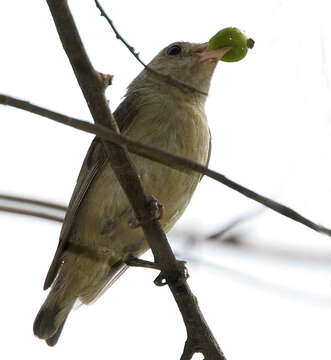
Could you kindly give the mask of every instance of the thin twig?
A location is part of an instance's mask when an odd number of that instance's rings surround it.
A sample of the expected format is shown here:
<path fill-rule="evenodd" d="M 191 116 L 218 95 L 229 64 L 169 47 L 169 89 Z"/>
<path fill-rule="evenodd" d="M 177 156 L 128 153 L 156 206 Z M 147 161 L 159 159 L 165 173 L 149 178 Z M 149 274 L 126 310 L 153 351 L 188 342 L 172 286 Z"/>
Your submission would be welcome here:
<path fill-rule="evenodd" d="M 55 216 L 50 214 L 39 212 L 21 209 L 19 208 L 10 207 L 0 206 L 0 211 L 16 214 L 23 215 L 25 215 L 40 218 L 54 221 L 62 223 L 64 219 L 63 217 Z"/>
<path fill-rule="evenodd" d="M 115 34 L 117 39 L 119 39 L 127 48 L 138 61 L 146 70 L 160 78 L 164 80 L 169 84 L 176 86 L 180 88 L 185 88 L 192 92 L 196 92 L 207 97 L 209 94 L 190 85 L 180 81 L 168 75 L 163 74 L 156 71 L 151 68 L 142 61 L 140 57 L 138 52 L 136 52 L 134 47 L 129 44 L 121 35 L 116 28 L 113 22 L 109 17 L 100 4 L 98 0 L 95 0 L 96 6 L 100 10 L 101 16 L 105 17 L 105 18 L 111 27 Z"/>
<path fill-rule="evenodd" d="M 67 207 L 64 205 L 59 204 L 47 201 L 44 201 L 35 199 L 9 195 L 5 194 L 0 194 L 0 199 L 11 201 L 15 201 L 29 204 L 41 206 L 51 208 L 53 209 L 66 211 Z"/>
<path fill-rule="evenodd" d="M 111 27 L 115 34 L 117 39 L 119 39 L 128 49 L 131 52 L 141 65 L 146 68 L 147 66 L 140 58 L 139 53 L 135 51 L 135 48 L 128 43 L 118 31 L 114 25 L 112 20 L 109 17 L 102 7 L 100 3 L 96 0 L 95 0 L 96 6 L 99 10 L 101 14 L 101 16 L 105 17 L 107 21 Z"/>
<path fill-rule="evenodd" d="M 278 297 L 291 299 L 300 302 L 312 305 L 316 305 L 330 308 L 331 306 L 330 296 L 326 296 L 315 294 L 311 292 L 296 289 L 292 287 L 288 287 L 281 285 L 277 282 L 273 282 L 269 280 L 266 280 L 262 277 L 256 276 L 246 271 L 241 271 L 221 264 L 216 262 L 205 260 L 198 256 L 191 255 L 186 253 L 176 252 L 176 255 L 180 257 L 183 256 L 190 265 L 202 266 L 216 272 L 220 272 L 224 276 L 229 277 L 232 281 L 236 281 L 250 287 L 256 288 L 261 290 L 278 296 Z M 260 261 L 267 262 L 263 257 L 263 252 L 260 256 Z M 250 254 L 245 247 L 242 251 L 249 256 Z M 328 259 L 326 264 L 330 265 L 330 259 Z M 279 264 L 283 266 L 283 258 Z"/>
<path fill-rule="evenodd" d="M 253 191 L 229 179 L 223 175 L 193 161 L 141 143 L 132 140 L 101 125 L 94 125 L 85 121 L 79 120 L 32 104 L 12 97 L 0 94 L 0 104 L 8 105 L 46 117 L 58 122 L 96 135 L 110 142 L 120 145 L 125 145 L 130 152 L 179 170 L 189 170 L 203 174 L 215 180 L 278 213 L 304 225 L 320 233 L 331 236 L 331 230 L 321 225 L 317 224 L 288 207 Z"/>
<path fill-rule="evenodd" d="M 222 236 L 234 228 L 243 223 L 249 220 L 250 220 L 260 214 L 265 208 L 260 208 L 260 209 L 241 215 L 232 219 L 227 223 L 223 224 L 222 228 L 207 237 L 207 240 L 213 240 L 221 238 Z"/>

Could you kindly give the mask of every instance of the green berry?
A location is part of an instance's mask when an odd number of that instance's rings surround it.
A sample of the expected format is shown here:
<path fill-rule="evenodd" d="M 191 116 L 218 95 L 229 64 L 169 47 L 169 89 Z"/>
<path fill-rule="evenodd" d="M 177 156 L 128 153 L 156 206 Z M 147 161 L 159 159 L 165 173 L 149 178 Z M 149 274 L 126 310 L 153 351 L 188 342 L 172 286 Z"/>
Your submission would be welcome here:
<path fill-rule="evenodd" d="M 245 35 L 238 29 L 233 27 L 229 27 L 221 30 L 209 40 L 208 46 L 210 50 L 217 50 L 224 47 L 228 46 L 232 46 L 232 49 L 229 51 L 222 57 L 221 61 L 232 62 L 239 61 L 245 57 L 249 48 L 253 48 L 254 44 L 254 39 L 247 39 Z"/>

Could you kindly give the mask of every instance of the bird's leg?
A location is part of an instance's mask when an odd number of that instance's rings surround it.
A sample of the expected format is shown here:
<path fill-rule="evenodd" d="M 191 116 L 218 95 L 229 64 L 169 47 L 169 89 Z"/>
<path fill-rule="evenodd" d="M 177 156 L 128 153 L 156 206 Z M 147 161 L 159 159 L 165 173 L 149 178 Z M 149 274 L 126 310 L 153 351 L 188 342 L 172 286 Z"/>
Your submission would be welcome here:
<path fill-rule="evenodd" d="M 124 261 L 126 265 L 136 267 L 140 267 L 153 269 L 160 270 L 160 269 L 159 265 L 153 262 L 141 259 L 138 258 L 130 254 Z"/>
<path fill-rule="evenodd" d="M 158 263 L 140 259 L 132 255 L 130 255 L 123 261 L 129 266 L 140 267 L 153 269 L 160 270 L 160 274 L 155 278 L 154 283 L 155 285 L 159 286 L 163 286 L 168 284 L 168 283 Z M 186 281 L 189 276 L 188 271 L 186 267 L 186 261 L 182 261 L 178 260 L 177 263 L 179 271 L 179 275 L 176 281 L 176 285 L 180 286 L 181 285 Z"/>
<path fill-rule="evenodd" d="M 148 199 L 146 206 L 151 216 L 151 218 L 147 220 L 140 220 L 135 216 L 131 217 L 129 220 L 129 226 L 134 229 L 140 226 L 144 223 L 154 220 L 154 219 L 159 220 L 163 217 L 164 211 L 164 206 L 158 202 L 156 198 L 154 196 L 150 195 L 149 194 Z"/>

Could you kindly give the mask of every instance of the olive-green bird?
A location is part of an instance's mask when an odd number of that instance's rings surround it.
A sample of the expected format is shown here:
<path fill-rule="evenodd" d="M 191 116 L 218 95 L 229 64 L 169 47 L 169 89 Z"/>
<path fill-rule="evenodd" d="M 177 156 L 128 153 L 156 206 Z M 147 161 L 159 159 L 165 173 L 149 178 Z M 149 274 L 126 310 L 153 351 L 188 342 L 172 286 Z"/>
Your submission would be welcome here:
<path fill-rule="evenodd" d="M 116 178 L 108 161 L 102 141 L 97 136 L 92 142 L 81 169 L 65 218 L 60 236 L 59 244 L 45 281 L 44 289 L 51 289 L 34 322 L 34 333 L 53 347 L 57 342 L 69 313 L 77 299 L 86 305 L 95 299 L 126 270 L 127 266 L 124 261 L 129 255 L 139 256 L 149 249 L 140 227 L 133 229 L 128 224 L 134 215 L 127 198 Z M 132 139 L 190 159 L 204 165 L 208 163 L 210 151 L 210 135 L 204 108 L 206 96 L 182 86 L 176 86 L 144 69 L 129 86 L 123 102 L 119 105 L 114 114 L 115 118 L 122 133 Z M 175 170 L 139 156 L 131 155 L 147 194 L 153 195 L 165 208 L 164 214 L 160 221 L 165 232 L 169 231 L 185 210 L 201 177 L 198 173 Z M 160 73 L 168 75 L 203 92 L 208 92 L 212 75 L 218 61 L 230 49 L 208 50 L 208 43 L 198 44 L 177 41 L 164 49 L 149 63 L 149 67 Z"/>

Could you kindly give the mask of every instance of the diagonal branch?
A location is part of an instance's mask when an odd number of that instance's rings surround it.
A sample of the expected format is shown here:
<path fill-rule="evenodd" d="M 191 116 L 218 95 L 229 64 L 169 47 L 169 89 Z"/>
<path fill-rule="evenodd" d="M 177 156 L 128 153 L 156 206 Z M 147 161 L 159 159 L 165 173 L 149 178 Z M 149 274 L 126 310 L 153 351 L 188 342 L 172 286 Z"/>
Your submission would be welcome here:
<path fill-rule="evenodd" d="M 159 264 L 180 309 L 187 329 L 188 336 L 194 333 L 194 350 L 199 349 L 207 359 L 225 359 L 217 343 L 207 325 L 193 295 L 186 283 L 176 286 L 179 270 L 175 257 L 172 252 L 165 235 L 158 221 L 152 218 L 147 208 L 148 199 L 143 190 L 143 186 L 138 177 L 134 165 L 130 159 L 126 149 L 120 146 L 104 141 L 104 145 L 108 155 L 110 163 L 138 218 L 141 222 L 145 236 L 152 250 L 155 261 Z M 91 113 L 96 124 L 110 127 L 114 132 L 119 132 L 116 122 L 109 109 L 104 93 L 104 87 L 99 76 L 92 66 L 85 51 L 70 11 L 65 0 L 47 0 L 54 21 L 61 41 L 74 71 Z"/>
<path fill-rule="evenodd" d="M 0 211 L 14 214 L 25 215 L 40 218 L 62 223 L 64 219 L 63 217 L 52 215 L 51 214 L 34 211 L 22 209 L 17 207 L 12 207 L 0 206 Z"/>
<path fill-rule="evenodd" d="M 331 230 L 321 225 L 315 223 L 292 209 L 269 198 L 261 195 L 229 179 L 223 175 L 204 166 L 187 159 L 150 146 L 132 140 L 123 135 L 110 130 L 101 125 L 94 125 L 85 121 L 79 120 L 32 104 L 12 97 L 0 94 L 0 104 L 8 105 L 14 107 L 34 113 L 38 115 L 46 117 L 63 124 L 91 133 L 95 134 L 100 137 L 115 144 L 124 145 L 131 152 L 141 156 L 179 170 L 191 170 L 205 175 L 225 185 L 247 197 L 257 202 L 278 213 L 304 225 L 320 233 L 331 236 Z"/>
<path fill-rule="evenodd" d="M 134 47 L 129 44 L 120 34 L 113 23 L 113 22 L 109 17 L 100 4 L 98 0 L 95 0 L 96 6 L 100 10 L 101 16 L 105 17 L 106 20 L 114 32 L 117 39 L 119 39 L 127 48 L 144 68 L 152 74 L 160 78 L 165 81 L 169 84 L 179 87 L 179 88 L 198 93 L 205 96 L 208 96 L 208 93 L 202 91 L 190 85 L 180 81 L 168 75 L 163 74 L 154 70 L 144 63 L 140 58 L 139 53 L 135 51 Z"/>
<path fill-rule="evenodd" d="M 4 194 L 0 194 L 0 200 L 5 200 L 19 202 L 35 205 L 46 207 L 53 209 L 66 211 L 67 207 L 64 205 L 48 201 L 44 201 L 30 198 L 15 196 Z"/>
<path fill-rule="evenodd" d="M 24 197 L 10 195 L 4 194 L 0 194 L 0 201 L 4 200 L 5 205 L 0 204 L 0 212 L 5 212 L 14 214 L 25 215 L 40 218 L 62 223 L 64 219 L 64 213 L 67 209 L 67 207 L 61 204 L 56 203 L 48 201 L 44 201 L 36 199 Z M 55 210 L 55 213 L 63 215 L 61 216 L 52 214 L 51 210 Z M 22 206 L 23 204 L 31 206 L 27 209 Z M 37 207 L 38 210 L 32 210 Z"/>

